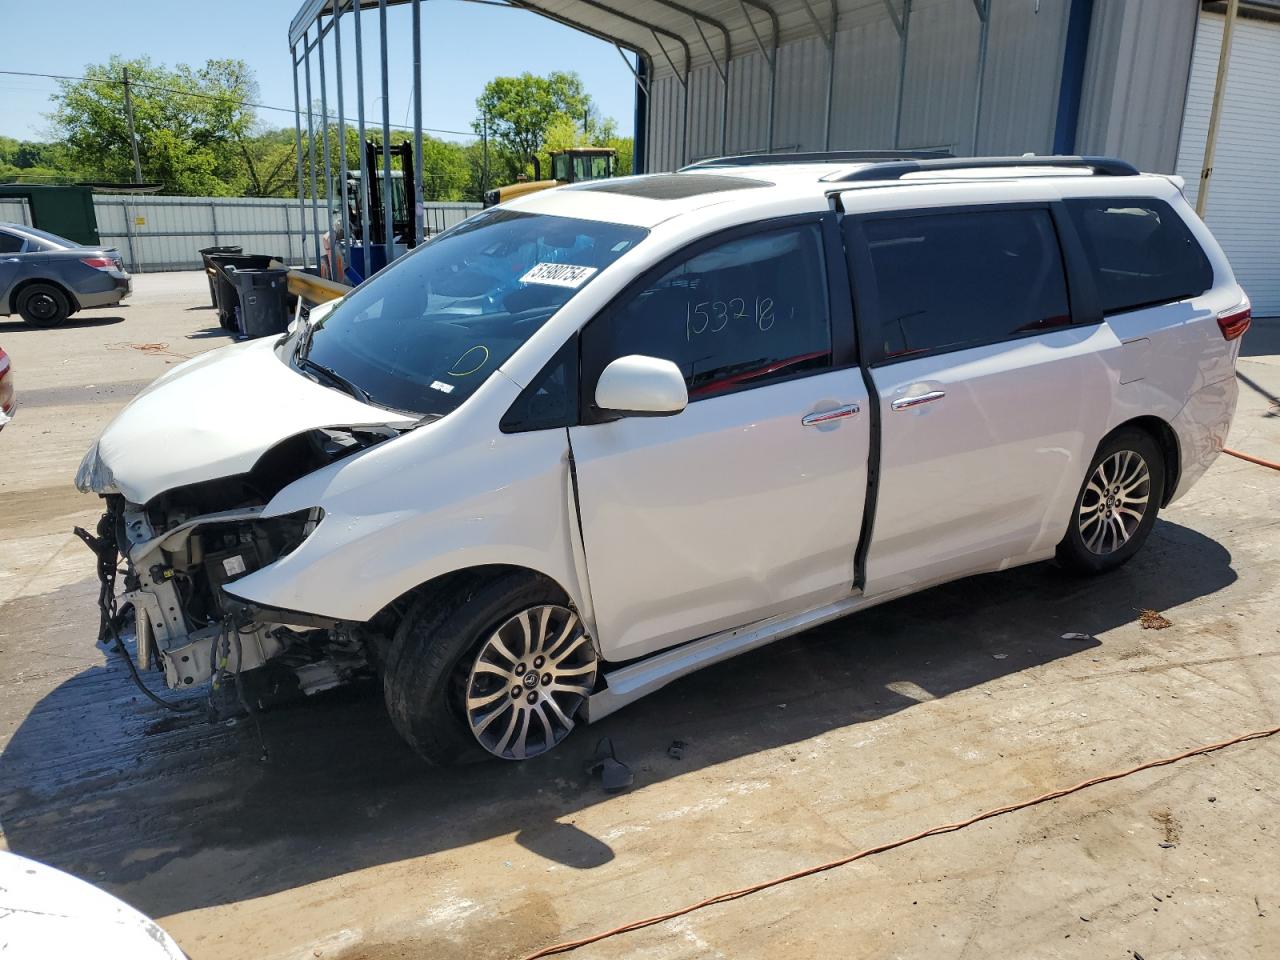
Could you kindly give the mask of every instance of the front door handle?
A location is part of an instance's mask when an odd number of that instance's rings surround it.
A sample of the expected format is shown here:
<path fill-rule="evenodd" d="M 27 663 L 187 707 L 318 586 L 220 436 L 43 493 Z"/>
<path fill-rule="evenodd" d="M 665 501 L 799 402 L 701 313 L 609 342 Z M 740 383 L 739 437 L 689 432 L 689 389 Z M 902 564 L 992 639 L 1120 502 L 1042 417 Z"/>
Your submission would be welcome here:
<path fill-rule="evenodd" d="M 941 390 L 935 390 L 922 394 L 904 397 L 892 401 L 891 408 L 896 411 L 907 409 L 936 401 L 945 397 L 945 392 Z"/>
<path fill-rule="evenodd" d="M 858 403 L 851 403 L 830 410 L 812 413 L 803 417 L 801 423 L 805 426 L 816 426 L 856 415 L 861 411 Z"/>

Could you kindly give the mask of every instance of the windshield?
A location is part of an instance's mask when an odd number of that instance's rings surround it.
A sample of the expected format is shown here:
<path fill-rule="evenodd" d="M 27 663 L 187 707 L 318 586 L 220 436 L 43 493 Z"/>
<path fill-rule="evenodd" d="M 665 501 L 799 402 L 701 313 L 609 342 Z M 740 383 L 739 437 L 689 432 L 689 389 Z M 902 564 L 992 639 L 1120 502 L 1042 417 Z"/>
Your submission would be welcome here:
<path fill-rule="evenodd" d="M 643 228 L 497 209 L 472 217 L 403 258 L 352 292 L 330 313 L 300 333 L 294 349 L 296 365 L 374 404 L 422 415 L 442 415 L 456 408 L 582 287 L 647 235 Z"/>

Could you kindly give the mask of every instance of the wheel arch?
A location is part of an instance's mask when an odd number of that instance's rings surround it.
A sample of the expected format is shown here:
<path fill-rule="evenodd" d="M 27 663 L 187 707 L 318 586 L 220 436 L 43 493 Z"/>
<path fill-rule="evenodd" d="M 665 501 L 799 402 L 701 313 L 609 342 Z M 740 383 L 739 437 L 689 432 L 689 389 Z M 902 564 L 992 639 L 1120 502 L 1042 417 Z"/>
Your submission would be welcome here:
<path fill-rule="evenodd" d="M 10 315 L 16 314 L 18 299 L 22 291 L 34 285 L 43 284 L 51 286 L 59 290 L 67 298 L 71 308 L 69 313 L 75 313 L 82 309 L 77 297 L 66 285 L 55 279 L 48 277 L 28 277 L 15 284 L 10 291 L 7 307 Z"/>
<path fill-rule="evenodd" d="M 1148 434 L 1157 444 L 1163 453 L 1165 476 L 1165 486 L 1162 496 L 1161 507 L 1167 506 L 1179 482 L 1181 470 L 1180 444 L 1176 432 L 1168 422 L 1155 415 L 1144 415 L 1126 421 L 1118 425 L 1099 442 L 1099 449 L 1108 439 L 1121 430 L 1127 428 L 1136 428 Z"/>
<path fill-rule="evenodd" d="M 383 607 L 368 622 L 393 630 L 414 607 L 453 590 L 467 589 L 469 585 L 503 576 L 520 575 L 549 582 L 563 594 L 570 606 L 582 617 L 582 612 L 572 590 L 549 573 L 525 565 L 504 563 L 486 563 L 461 567 L 436 575 L 404 592 Z M 598 640 L 593 634 L 591 640 L 599 652 Z"/>

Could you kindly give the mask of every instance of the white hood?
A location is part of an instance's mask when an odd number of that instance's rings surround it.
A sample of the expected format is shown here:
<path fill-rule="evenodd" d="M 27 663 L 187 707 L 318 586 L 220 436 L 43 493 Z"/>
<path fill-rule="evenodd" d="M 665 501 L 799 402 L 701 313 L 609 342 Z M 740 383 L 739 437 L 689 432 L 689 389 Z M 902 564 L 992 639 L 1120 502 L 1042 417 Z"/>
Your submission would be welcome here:
<path fill-rule="evenodd" d="M 214 350 L 179 365 L 146 388 L 108 425 L 83 464 L 76 484 L 101 493 L 110 482 L 130 502 L 142 504 L 163 491 L 202 481 L 247 473 L 262 455 L 280 441 L 315 428 L 388 424 L 405 426 L 413 422 L 412 418 L 367 404 L 311 380 L 280 359 L 273 350 L 275 338 L 263 338 Z"/>

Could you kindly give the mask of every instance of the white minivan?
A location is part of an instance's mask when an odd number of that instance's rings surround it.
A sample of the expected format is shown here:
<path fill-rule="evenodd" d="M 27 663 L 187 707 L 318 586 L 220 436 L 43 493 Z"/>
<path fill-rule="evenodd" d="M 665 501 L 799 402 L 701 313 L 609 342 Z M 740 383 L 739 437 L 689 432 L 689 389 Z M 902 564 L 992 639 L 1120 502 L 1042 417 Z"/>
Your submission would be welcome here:
<path fill-rule="evenodd" d="M 580 720 L 595 720 L 689 672 L 845 614 L 959 577 L 1050 559 L 1087 574 L 1113 569 L 1139 550 L 1162 507 L 1183 494 L 1219 455 L 1236 403 L 1235 363 L 1250 307 L 1218 245 L 1184 200 L 1178 181 L 1105 158 L 870 159 L 854 154 L 730 157 L 667 173 L 550 189 L 484 212 L 445 232 L 278 338 L 230 345 L 179 365 L 146 389 L 108 426 L 85 458 L 76 483 L 106 498 L 95 546 L 103 579 L 103 639 L 117 634 L 126 604 L 135 614 L 138 667 L 162 670 L 172 689 L 247 672 L 310 693 L 370 672 L 381 678 L 393 724 L 425 759 L 443 764 L 475 755 L 525 760 L 557 745 Z M 117 553 L 128 562 L 117 602 Z"/>

